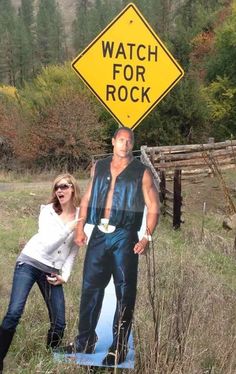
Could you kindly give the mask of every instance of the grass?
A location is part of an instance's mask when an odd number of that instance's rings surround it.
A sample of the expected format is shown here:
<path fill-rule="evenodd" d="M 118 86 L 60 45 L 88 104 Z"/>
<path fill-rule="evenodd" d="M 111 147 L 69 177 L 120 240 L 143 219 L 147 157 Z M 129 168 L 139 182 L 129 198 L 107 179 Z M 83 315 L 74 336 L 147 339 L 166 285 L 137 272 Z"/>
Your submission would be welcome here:
<path fill-rule="evenodd" d="M 189 184 L 184 187 L 186 216 L 184 225 L 177 231 L 172 230 L 170 222 L 167 218 L 162 218 L 155 235 L 153 246 L 146 255 L 140 257 L 138 288 L 134 325 L 136 352 L 136 364 L 132 374 L 181 374 L 234 374 L 236 370 L 235 346 L 236 342 L 236 317 L 235 313 L 236 299 L 236 277 L 235 254 L 233 248 L 234 233 L 223 231 L 222 224 L 224 213 L 224 203 L 218 188 L 212 188 L 218 181 L 206 179 L 199 189 L 200 194 L 194 194 L 197 187 Z M 1 276 L 0 291 L 1 298 L 0 317 L 4 315 L 8 303 L 13 269 L 20 245 L 29 238 L 36 229 L 39 206 L 47 201 L 49 185 L 38 184 L 26 189 L 20 182 L 17 189 L 0 192 L 0 272 Z M 47 312 L 39 292 L 36 286 L 31 293 L 12 345 L 6 360 L 6 374 L 63 373 L 89 373 L 88 368 L 80 367 L 72 363 L 55 363 L 45 348 L 45 341 L 48 324 Z M 85 250 L 81 249 L 69 282 L 65 287 L 67 314 L 67 327 L 65 337 L 66 342 L 71 341 L 76 333 L 82 273 L 82 266 Z M 202 201 L 207 201 L 207 209 L 202 233 Z M 228 179 L 233 184 L 235 180 L 231 174 Z"/>
<path fill-rule="evenodd" d="M 0 170 L 0 183 L 6 184 L 9 183 L 36 183 L 34 182 L 40 183 L 51 182 L 55 177 L 58 173 L 57 172 L 56 174 L 54 169 L 50 170 L 40 171 L 24 170 L 24 172 L 14 171 L 8 171 Z M 89 172 L 87 171 L 81 170 L 77 170 L 76 173 L 73 173 L 76 178 L 80 179 L 85 179 L 89 177 Z M 61 172 L 64 173 L 64 171 Z"/>

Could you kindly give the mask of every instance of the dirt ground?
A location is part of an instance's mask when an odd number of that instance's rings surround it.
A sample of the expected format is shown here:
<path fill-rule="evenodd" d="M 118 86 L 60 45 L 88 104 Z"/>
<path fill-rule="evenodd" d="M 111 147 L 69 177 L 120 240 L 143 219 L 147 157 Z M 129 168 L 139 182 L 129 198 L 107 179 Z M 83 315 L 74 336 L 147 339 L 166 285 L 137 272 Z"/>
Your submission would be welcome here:
<path fill-rule="evenodd" d="M 228 205 L 223 186 L 221 182 L 218 178 L 214 177 L 205 177 L 197 179 L 191 180 L 186 180 L 186 179 L 182 181 L 182 192 L 184 205 L 187 211 L 195 211 L 197 212 L 202 211 L 204 202 L 206 203 L 206 209 L 214 213 L 227 214 L 227 209 Z M 222 174 L 229 194 L 233 200 L 236 207 L 236 169 L 233 169 Z"/>
<path fill-rule="evenodd" d="M 184 221 L 191 220 L 191 215 L 202 215 L 204 204 L 206 213 L 221 215 L 225 217 L 229 215 L 229 203 L 227 199 L 227 194 L 232 200 L 236 210 L 236 168 L 228 171 L 222 172 L 223 182 L 215 176 L 201 177 L 195 177 L 191 179 L 182 179 L 181 186 L 182 194 L 182 209 Z M 167 188 L 173 192 L 173 181 L 167 181 Z M 223 184 L 227 187 L 225 188 Z"/>

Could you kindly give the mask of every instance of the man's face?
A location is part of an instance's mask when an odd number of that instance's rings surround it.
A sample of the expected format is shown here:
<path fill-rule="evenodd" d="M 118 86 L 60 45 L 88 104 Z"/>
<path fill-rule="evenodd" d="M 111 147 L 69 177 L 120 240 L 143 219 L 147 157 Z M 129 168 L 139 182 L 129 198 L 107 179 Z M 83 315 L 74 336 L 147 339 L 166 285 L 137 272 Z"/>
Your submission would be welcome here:
<path fill-rule="evenodd" d="M 132 151 L 133 147 L 133 141 L 132 137 L 130 133 L 124 130 L 120 130 L 117 135 L 116 138 L 112 138 L 113 151 L 114 155 L 115 155 L 121 158 L 125 158 L 129 157 Z"/>

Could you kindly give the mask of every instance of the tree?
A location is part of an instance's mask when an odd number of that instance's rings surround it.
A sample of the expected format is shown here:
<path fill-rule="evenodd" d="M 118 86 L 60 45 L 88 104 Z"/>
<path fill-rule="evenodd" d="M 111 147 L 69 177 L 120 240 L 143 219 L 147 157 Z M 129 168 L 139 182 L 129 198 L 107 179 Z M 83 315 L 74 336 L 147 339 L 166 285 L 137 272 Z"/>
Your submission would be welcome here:
<path fill-rule="evenodd" d="M 223 140 L 232 136 L 235 137 L 236 135 L 235 125 L 236 121 L 236 76 L 235 78 L 236 65 L 236 1 L 234 0 L 231 9 L 227 8 L 223 9 L 219 15 L 219 16 L 224 18 L 224 22 L 220 24 L 215 31 L 215 42 L 211 51 L 206 60 L 205 58 L 206 80 L 206 86 L 204 90 L 205 99 L 210 113 L 209 120 L 209 127 L 211 128 L 212 134 L 217 140 Z"/>
<path fill-rule="evenodd" d="M 16 45 L 16 49 L 15 53 L 17 61 L 17 72 L 16 79 L 15 83 L 22 86 L 24 81 L 32 77 L 33 64 L 32 59 L 32 49 L 31 36 L 24 23 L 21 13 L 19 12 L 16 25 L 17 25 Z"/>
<path fill-rule="evenodd" d="M 160 38 L 166 41 L 169 39 L 170 30 L 173 28 L 173 20 L 175 8 L 176 1 L 170 0 L 138 0 L 137 5 L 147 20 Z"/>
<path fill-rule="evenodd" d="M 100 153 L 104 151 L 103 141 L 101 128 L 103 124 L 99 117 L 93 97 L 83 87 L 79 80 L 74 80 L 74 74 L 69 64 L 64 66 L 52 66 L 42 69 L 41 73 L 32 81 L 17 91 L 9 88 L 0 91 L 0 134 L 9 140 L 17 160 L 29 167 L 54 168 L 73 171 L 88 164 L 93 153 Z M 6 100 L 2 100 L 3 108 L 1 108 L 1 92 Z"/>
<path fill-rule="evenodd" d="M 0 156 L 1 160 L 1 166 L 4 167 L 11 168 L 14 162 L 14 166 L 16 169 L 16 163 L 17 143 L 19 142 L 18 135 L 19 130 L 22 126 L 22 119 L 19 113 L 19 110 L 17 102 L 17 91 L 15 87 L 9 86 L 2 86 L 0 89 L 0 132 L 1 136 L 0 137 L 3 144 L 3 151 Z"/>
<path fill-rule="evenodd" d="M 33 30 L 35 20 L 34 19 L 34 0 L 21 0 L 21 2 L 20 13 L 23 20 L 25 26 L 28 30 L 30 32 L 34 31 Z"/>
<path fill-rule="evenodd" d="M 25 33 L 23 29 L 23 35 L 25 35 L 25 43 L 23 44 L 27 44 L 27 71 L 24 77 L 24 79 L 26 79 L 34 77 L 36 68 L 36 34 L 35 27 L 34 4 L 34 0 L 21 0 L 21 6 L 19 9 L 19 17 L 22 21 L 21 20 L 22 25 L 21 27 L 25 29 Z"/>
<path fill-rule="evenodd" d="M 207 77 L 209 82 L 215 80 L 217 76 L 221 77 L 226 76 L 236 85 L 236 78 L 235 74 L 236 70 L 236 1 L 233 1 L 232 13 L 225 21 L 223 25 L 216 30 L 215 46 L 212 54 L 209 59 L 208 63 L 206 65 L 208 72 Z"/>
<path fill-rule="evenodd" d="M 55 1 L 56 0 L 39 0 L 39 4 L 38 11 L 36 19 L 36 36 L 38 56 L 38 61 L 44 66 L 51 63 L 60 63 L 64 61 L 65 57 L 65 36 L 63 24 L 59 8 Z"/>
<path fill-rule="evenodd" d="M 0 0 L 0 80 L 6 83 L 10 84 L 15 85 L 16 81 L 17 60 L 15 55 L 17 42 L 16 41 L 17 29 L 17 25 L 15 13 L 10 0 Z"/>
<path fill-rule="evenodd" d="M 217 16 L 217 13 L 222 6 L 221 0 L 213 0 L 209 1 L 199 0 L 184 0 L 186 1 L 180 2 L 180 6 L 175 8 L 175 15 L 173 21 L 175 25 L 173 29 L 171 37 L 171 41 L 174 47 L 174 54 L 179 61 L 182 62 L 185 67 L 189 67 L 189 58 L 191 54 L 193 48 L 192 41 L 197 34 L 207 32 L 211 33 Z"/>
<path fill-rule="evenodd" d="M 85 47 L 88 43 L 90 40 L 90 26 L 92 26 L 89 21 L 89 1 L 87 0 L 78 0 L 76 7 L 76 18 L 72 25 L 73 39 L 73 44 L 74 48 L 77 52 L 81 52 Z"/>
<path fill-rule="evenodd" d="M 236 129 L 235 125 L 236 121 L 236 87 L 227 76 L 222 77 L 217 77 L 216 80 L 209 84 L 204 90 L 205 97 L 209 111 L 209 126 L 211 130 L 211 135 L 215 137 L 216 140 L 220 141 L 226 138 L 228 139 L 232 137 L 235 138 L 236 134 Z"/>
<path fill-rule="evenodd" d="M 138 139 L 137 146 L 144 144 L 149 146 L 175 144 L 180 144 L 193 143 L 201 141 L 205 141 L 208 137 L 208 131 L 205 125 L 208 114 L 204 100 L 205 99 L 201 92 L 198 82 L 189 78 L 185 78 L 168 94 L 142 122 L 142 126 L 139 126 L 136 131 L 138 136 L 136 138 Z"/>

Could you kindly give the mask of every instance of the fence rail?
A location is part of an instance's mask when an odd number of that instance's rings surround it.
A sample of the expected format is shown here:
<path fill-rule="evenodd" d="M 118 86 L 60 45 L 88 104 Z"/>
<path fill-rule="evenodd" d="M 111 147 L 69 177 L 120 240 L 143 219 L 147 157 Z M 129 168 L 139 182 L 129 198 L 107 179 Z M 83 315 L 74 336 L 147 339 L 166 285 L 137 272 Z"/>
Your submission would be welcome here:
<path fill-rule="evenodd" d="M 236 165 L 236 140 L 230 140 L 223 142 L 214 143 L 211 138 L 211 142 L 204 144 L 183 145 L 167 146 L 153 147 L 141 146 L 141 154 L 145 154 L 148 159 L 157 173 L 158 173 L 165 169 L 166 177 L 174 178 L 174 170 L 177 168 L 182 170 L 182 178 L 191 177 L 198 175 L 206 176 L 212 174 L 212 169 L 209 165 L 211 159 L 214 158 L 218 166 L 221 170 L 225 169 L 234 168 Z"/>

